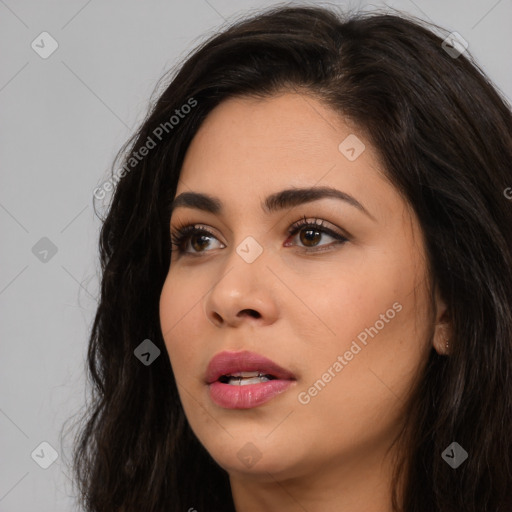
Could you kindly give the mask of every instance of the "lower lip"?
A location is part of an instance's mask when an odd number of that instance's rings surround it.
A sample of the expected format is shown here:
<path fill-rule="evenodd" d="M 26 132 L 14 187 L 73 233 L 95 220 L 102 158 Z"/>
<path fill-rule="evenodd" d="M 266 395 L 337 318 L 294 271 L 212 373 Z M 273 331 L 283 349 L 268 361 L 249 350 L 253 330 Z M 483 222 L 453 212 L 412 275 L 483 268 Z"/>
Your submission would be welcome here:
<path fill-rule="evenodd" d="M 288 380 L 275 379 L 265 382 L 241 386 L 222 383 L 218 381 L 212 383 L 208 386 L 211 399 L 215 403 L 221 407 L 231 409 L 248 409 L 256 407 L 269 401 L 277 395 L 284 392 L 291 386 L 294 381 Z"/>

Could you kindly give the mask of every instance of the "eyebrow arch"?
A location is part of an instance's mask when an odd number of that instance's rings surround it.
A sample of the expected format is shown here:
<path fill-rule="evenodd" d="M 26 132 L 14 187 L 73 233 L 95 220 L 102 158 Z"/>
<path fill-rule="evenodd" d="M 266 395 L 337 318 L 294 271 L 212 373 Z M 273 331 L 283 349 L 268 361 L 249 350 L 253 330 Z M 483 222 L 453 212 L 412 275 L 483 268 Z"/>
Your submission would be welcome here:
<path fill-rule="evenodd" d="M 323 186 L 325 187 L 299 188 L 286 189 L 270 195 L 260 204 L 263 211 L 269 214 L 284 209 L 326 198 L 334 198 L 339 199 L 355 207 L 375 221 L 377 220 L 365 209 L 363 205 L 352 196 L 335 188 Z M 208 194 L 193 192 L 184 192 L 177 196 L 169 205 L 169 216 L 178 207 L 194 208 L 214 214 L 218 214 L 222 212 L 222 202 L 217 198 Z"/>

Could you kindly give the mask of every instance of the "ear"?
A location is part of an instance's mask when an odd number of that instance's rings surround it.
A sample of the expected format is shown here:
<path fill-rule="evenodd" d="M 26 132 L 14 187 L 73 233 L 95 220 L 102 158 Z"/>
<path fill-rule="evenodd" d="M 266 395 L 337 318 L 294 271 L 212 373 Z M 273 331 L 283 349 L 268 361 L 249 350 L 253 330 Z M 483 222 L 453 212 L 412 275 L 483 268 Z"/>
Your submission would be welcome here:
<path fill-rule="evenodd" d="M 438 287 L 436 285 L 435 298 L 435 325 L 433 339 L 433 346 L 439 355 L 449 355 L 453 346 L 453 329 L 451 317 L 446 304 L 440 294 Z"/>

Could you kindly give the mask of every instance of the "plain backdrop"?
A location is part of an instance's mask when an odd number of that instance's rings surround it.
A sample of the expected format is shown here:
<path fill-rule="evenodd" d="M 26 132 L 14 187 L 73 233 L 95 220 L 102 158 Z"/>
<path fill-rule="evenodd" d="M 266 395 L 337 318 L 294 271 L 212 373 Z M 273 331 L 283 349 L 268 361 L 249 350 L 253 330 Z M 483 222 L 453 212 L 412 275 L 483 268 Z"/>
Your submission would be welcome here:
<path fill-rule="evenodd" d="M 2 234 L 0 276 L 1 337 L 0 373 L 0 512 L 60 512 L 77 510 L 69 473 L 70 442 L 61 440 L 62 425 L 82 408 L 86 396 L 85 355 L 98 292 L 98 237 L 100 222 L 93 210 L 93 190 L 107 178 L 114 155 L 142 121 L 157 80 L 202 41 L 239 16 L 279 2 L 255 0 L 119 1 L 82 0 L 50 1 L 0 0 L 0 39 L 2 47 L 0 73 L 0 161 L 1 165 L 0 222 Z M 388 2 L 331 2 L 365 10 L 386 5 L 436 23 L 463 36 L 469 50 L 503 94 L 511 98 L 512 0 L 405 0 Z M 52 453 L 58 457 L 52 464 Z M 327 2 L 308 2 L 323 5 Z"/>

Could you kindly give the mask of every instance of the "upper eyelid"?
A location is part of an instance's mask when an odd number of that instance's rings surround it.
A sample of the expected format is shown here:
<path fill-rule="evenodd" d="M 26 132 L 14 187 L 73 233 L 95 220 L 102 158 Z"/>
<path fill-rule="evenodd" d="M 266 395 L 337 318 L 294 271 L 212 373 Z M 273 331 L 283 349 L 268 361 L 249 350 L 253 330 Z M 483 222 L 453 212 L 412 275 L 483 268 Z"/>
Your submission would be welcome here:
<path fill-rule="evenodd" d="M 305 216 L 304 215 L 299 219 L 289 224 L 288 223 L 287 232 L 292 228 L 310 225 L 310 224 L 322 229 L 330 230 L 334 232 L 341 231 L 340 234 L 349 236 L 349 233 L 345 230 L 326 220 L 319 217 Z M 170 228 L 171 232 L 178 232 L 184 229 L 194 228 L 197 230 L 205 229 L 207 231 L 218 230 L 205 223 L 199 222 L 184 222 L 177 222 L 174 224 L 171 223 Z M 229 228 L 226 229 L 233 235 L 233 230 Z"/>
<path fill-rule="evenodd" d="M 345 230 L 334 225 L 331 227 L 325 224 L 333 224 L 321 218 L 303 216 L 298 220 L 290 224 L 286 230 L 287 234 L 309 227 L 315 227 L 329 236 L 334 237 L 341 237 L 351 241 L 352 235 Z M 175 226 L 171 226 L 171 234 L 176 236 L 183 235 L 187 239 L 195 232 L 204 232 L 212 236 L 220 242 L 224 244 L 214 232 L 213 232 L 215 228 L 210 227 L 204 223 L 196 222 L 185 223 L 187 222 Z"/>
<path fill-rule="evenodd" d="M 196 226 L 200 226 L 196 229 L 200 229 L 201 226 L 206 226 L 204 227 L 211 231 L 214 230 L 220 231 L 216 228 L 214 228 L 205 222 L 193 222 L 181 221 L 177 220 L 174 224 L 171 216 L 170 223 L 170 227 L 171 231 L 177 231 L 184 228 Z M 220 222 L 222 228 L 227 230 L 231 236 L 234 231 L 221 221 Z"/>

